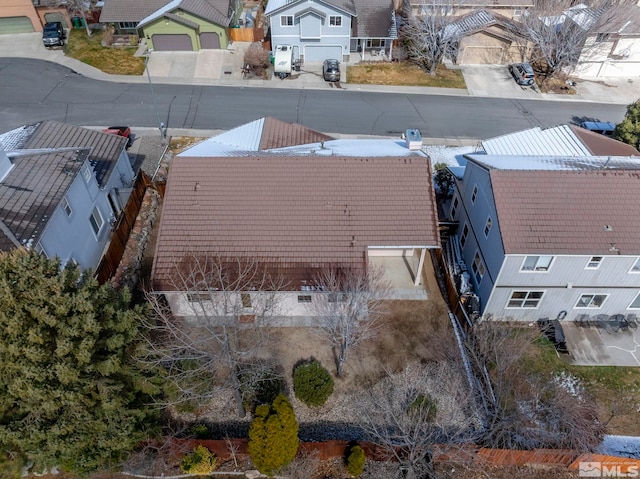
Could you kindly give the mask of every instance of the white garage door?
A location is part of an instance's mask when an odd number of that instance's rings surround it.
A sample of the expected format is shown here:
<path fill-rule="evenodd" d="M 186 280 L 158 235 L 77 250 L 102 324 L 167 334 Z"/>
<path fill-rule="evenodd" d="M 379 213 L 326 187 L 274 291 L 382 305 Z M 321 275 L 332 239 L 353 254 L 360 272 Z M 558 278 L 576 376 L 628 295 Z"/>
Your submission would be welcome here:
<path fill-rule="evenodd" d="M 8 17 L 6 18 L 0 18 L 0 34 L 23 33 L 27 33 L 34 32 L 34 28 L 31 21 L 28 17 Z"/>
<path fill-rule="evenodd" d="M 152 36 L 153 47 L 156 51 L 193 51 L 191 39 L 187 34 L 156 34 Z"/>
<path fill-rule="evenodd" d="M 336 59 L 342 63 L 342 46 L 304 46 L 304 62 L 321 62 L 327 59 Z"/>

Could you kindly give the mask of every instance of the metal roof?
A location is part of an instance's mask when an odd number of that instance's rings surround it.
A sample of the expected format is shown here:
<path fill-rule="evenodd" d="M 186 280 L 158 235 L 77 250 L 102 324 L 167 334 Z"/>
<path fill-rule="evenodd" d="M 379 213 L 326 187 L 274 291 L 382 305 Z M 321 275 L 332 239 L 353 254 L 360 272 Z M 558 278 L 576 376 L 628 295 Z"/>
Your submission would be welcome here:
<path fill-rule="evenodd" d="M 538 127 L 497 137 L 482 141 L 482 147 L 488 155 L 517 155 L 524 156 L 529 155 L 552 156 L 590 156 L 591 152 L 589 150 L 568 125 L 564 125 L 542 130 Z"/>
<path fill-rule="evenodd" d="M 640 170 L 640 157 L 634 156 L 587 156 L 583 157 L 569 156 L 533 156 L 519 155 L 499 156 L 476 154 L 469 154 L 464 157 L 489 169 L 504 170 L 534 171 L 547 170 L 581 171 L 596 170 L 617 170 L 621 169 L 632 170 Z"/>

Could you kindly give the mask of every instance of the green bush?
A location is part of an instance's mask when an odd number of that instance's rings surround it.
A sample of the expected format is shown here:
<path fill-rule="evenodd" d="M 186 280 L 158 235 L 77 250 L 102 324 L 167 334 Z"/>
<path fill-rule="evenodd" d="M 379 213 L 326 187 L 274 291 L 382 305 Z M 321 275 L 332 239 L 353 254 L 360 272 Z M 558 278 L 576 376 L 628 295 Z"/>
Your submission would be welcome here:
<path fill-rule="evenodd" d="M 298 425 L 293 408 L 285 395 L 279 394 L 272 404 L 264 404 L 257 407 L 249 429 L 249 436 L 248 451 L 255 466 L 261 473 L 271 476 L 277 473 L 295 458 L 298 448 Z"/>
<path fill-rule="evenodd" d="M 322 406 L 333 392 L 334 384 L 332 377 L 319 361 L 313 359 L 298 365 L 293 372 L 293 386 L 296 397 L 308 406 Z"/>
<path fill-rule="evenodd" d="M 195 438 L 200 439 L 208 439 L 210 435 L 209 432 L 208 427 L 204 424 L 195 424 L 191 426 L 190 425 L 189 431 Z"/>
<path fill-rule="evenodd" d="M 437 400 L 428 394 L 419 394 L 409 406 L 408 409 L 409 414 L 422 417 L 428 422 L 432 422 L 436 418 L 437 410 Z"/>
<path fill-rule="evenodd" d="M 198 445 L 193 451 L 185 456 L 180 463 L 180 467 L 183 472 L 190 474 L 209 474 L 215 470 L 216 464 L 216 456 L 208 449 L 202 445 Z"/>
<path fill-rule="evenodd" d="M 350 475 L 355 476 L 359 476 L 363 471 L 365 463 L 365 455 L 363 449 L 357 445 L 347 447 L 345 460 L 346 464 L 346 468 Z"/>

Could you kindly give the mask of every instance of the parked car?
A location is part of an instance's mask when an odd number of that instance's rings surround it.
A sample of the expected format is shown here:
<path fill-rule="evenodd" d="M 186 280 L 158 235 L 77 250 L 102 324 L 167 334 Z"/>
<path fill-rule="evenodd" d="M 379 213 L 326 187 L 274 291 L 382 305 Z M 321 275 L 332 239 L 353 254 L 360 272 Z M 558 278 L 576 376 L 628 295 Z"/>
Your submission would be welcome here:
<path fill-rule="evenodd" d="M 530 64 L 526 63 L 514 63 L 507 66 L 510 72 L 516 81 L 520 85 L 527 85 L 525 86 L 533 85 L 535 80 L 535 75 L 533 69 Z"/>
<path fill-rule="evenodd" d="M 64 46 L 65 32 L 64 28 L 61 22 L 48 22 L 44 24 L 43 35 L 43 43 L 45 47 L 60 46 Z"/>
<path fill-rule="evenodd" d="M 331 82 L 336 82 L 340 81 L 340 74 L 339 61 L 335 59 L 328 59 L 323 62 L 323 80 Z"/>
<path fill-rule="evenodd" d="M 580 124 L 580 127 L 612 138 L 616 125 L 614 123 L 608 122 L 588 121 Z"/>
<path fill-rule="evenodd" d="M 132 134 L 130 128 L 126 126 L 111 126 L 103 130 L 104 133 L 114 134 L 122 137 L 127 138 L 127 143 L 126 147 L 127 149 L 131 147 L 133 142 Z"/>

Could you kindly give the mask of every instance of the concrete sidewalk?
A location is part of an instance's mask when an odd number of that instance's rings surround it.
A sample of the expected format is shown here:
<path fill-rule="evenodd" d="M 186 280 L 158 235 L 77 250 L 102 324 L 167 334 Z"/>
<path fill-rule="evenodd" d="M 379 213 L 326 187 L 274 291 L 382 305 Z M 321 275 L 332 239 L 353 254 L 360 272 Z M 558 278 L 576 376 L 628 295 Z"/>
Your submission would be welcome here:
<path fill-rule="evenodd" d="M 236 42 L 226 50 L 205 50 L 198 52 L 151 52 L 148 62 L 148 71 L 154 84 L 174 84 L 299 89 L 335 90 L 389 93 L 420 94 L 505 98 L 595 102 L 626 105 L 635 101 L 640 97 L 640 77 L 629 79 L 612 78 L 578 79 L 575 95 L 542 94 L 528 87 L 520 87 L 511 78 L 506 66 L 486 65 L 460 66 L 468 89 L 460 89 L 349 84 L 343 82 L 334 84 L 323 81 L 320 74 L 321 64 L 304 65 L 301 71 L 284 80 L 273 77 L 266 79 L 243 79 L 241 71 L 246 43 Z M 65 56 L 62 48 L 48 50 L 43 46 L 40 33 L 0 35 L 0 56 L 38 59 L 53 62 L 67 67 L 81 75 L 98 80 L 125 83 L 143 83 L 148 81 L 147 76 L 110 75 L 77 60 Z"/>

